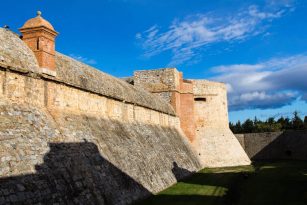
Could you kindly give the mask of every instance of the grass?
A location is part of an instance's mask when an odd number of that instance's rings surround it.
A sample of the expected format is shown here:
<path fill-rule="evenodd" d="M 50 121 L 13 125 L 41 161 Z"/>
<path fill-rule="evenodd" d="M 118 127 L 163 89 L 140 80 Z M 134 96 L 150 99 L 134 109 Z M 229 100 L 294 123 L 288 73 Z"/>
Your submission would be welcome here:
<path fill-rule="evenodd" d="M 249 166 L 222 168 L 203 169 L 189 178 L 179 182 L 173 186 L 146 200 L 137 204 L 140 205 L 307 205 L 307 162 L 301 161 L 284 161 L 282 162 L 259 162 Z"/>

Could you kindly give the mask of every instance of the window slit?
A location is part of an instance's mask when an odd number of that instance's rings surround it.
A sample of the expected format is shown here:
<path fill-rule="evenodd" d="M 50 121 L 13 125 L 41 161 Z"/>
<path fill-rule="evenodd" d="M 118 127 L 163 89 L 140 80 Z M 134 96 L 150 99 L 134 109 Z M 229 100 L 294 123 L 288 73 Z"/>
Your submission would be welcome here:
<path fill-rule="evenodd" d="M 37 50 L 39 50 L 39 38 L 37 38 Z"/>

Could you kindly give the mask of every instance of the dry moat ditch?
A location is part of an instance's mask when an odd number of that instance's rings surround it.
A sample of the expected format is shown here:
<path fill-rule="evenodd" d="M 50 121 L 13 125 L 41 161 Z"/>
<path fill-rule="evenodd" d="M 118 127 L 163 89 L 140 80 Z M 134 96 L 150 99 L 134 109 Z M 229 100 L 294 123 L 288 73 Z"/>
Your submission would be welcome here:
<path fill-rule="evenodd" d="M 139 205 L 227 205 L 257 205 L 261 204 L 280 205 L 303 205 L 307 204 L 307 161 L 275 161 L 273 162 L 263 161 L 261 162 L 256 162 L 249 166 L 245 166 L 224 168 L 206 168 L 186 179 L 181 181 L 160 193 L 144 201 L 137 203 Z"/>

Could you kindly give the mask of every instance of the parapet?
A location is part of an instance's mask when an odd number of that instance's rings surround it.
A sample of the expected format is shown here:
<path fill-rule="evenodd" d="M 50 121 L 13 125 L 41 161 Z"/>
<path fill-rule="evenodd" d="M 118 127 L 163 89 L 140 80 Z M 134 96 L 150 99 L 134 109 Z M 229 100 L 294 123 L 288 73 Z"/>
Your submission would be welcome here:
<path fill-rule="evenodd" d="M 56 77 L 59 81 L 79 87 L 79 88 L 93 92 L 119 100 L 145 107 L 155 110 L 163 112 L 168 114 L 175 115 L 174 111 L 170 105 L 159 98 L 144 90 L 131 85 L 117 78 L 113 77 L 94 68 L 62 54 L 60 53 L 56 53 L 56 59 L 57 75 Z"/>
<path fill-rule="evenodd" d="M 218 82 L 211 81 L 205 80 L 191 80 L 193 83 L 193 91 L 195 96 L 208 95 L 226 94 L 227 88 L 226 89 L 226 84 Z"/>
<path fill-rule="evenodd" d="M 0 66 L 2 67 L 16 69 L 21 71 L 32 72 L 38 72 L 39 67 L 36 58 L 34 54 L 31 50 L 18 36 L 18 35 L 9 30 L 1 28 L 0 29 Z"/>
<path fill-rule="evenodd" d="M 61 83 L 96 94 L 105 96 L 113 99 L 137 105 L 175 116 L 175 113 L 172 107 L 161 99 L 146 91 L 128 84 L 121 80 L 104 73 L 83 63 L 57 52 L 55 56 L 57 75 L 53 76 L 44 75 L 39 68 L 36 58 L 32 50 L 28 48 L 26 44 L 14 33 L 8 30 L 0 28 L 0 67 L 21 72 L 28 75 L 32 75 Z"/>
<path fill-rule="evenodd" d="M 175 68 L 159 68 L 161 69 L 147 70 L 143 70 L 135 71 L 134 74 L 134 85 L 138 87 L 142 87 L 144 89 L 148 90 L 153 93 L 160 92 L 168 92 L 171 90 L 176 90 L 179 85 L 179 73 L 177 69 Z"/>

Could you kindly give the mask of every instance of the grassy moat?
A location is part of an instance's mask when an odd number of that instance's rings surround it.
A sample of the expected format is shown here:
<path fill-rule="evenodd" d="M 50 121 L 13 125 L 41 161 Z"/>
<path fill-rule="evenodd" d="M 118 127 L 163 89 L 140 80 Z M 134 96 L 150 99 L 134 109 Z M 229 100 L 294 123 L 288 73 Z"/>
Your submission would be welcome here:
<path fill-rule="evenodd" d="M 158 194 L 138 204 L 139 205 L 307 205 L 307 161 L 283 161 L 281 162 L 257 162 L 250 166 L 204 169 L 195 174 L 191 177 L 180 182 Z"/>

